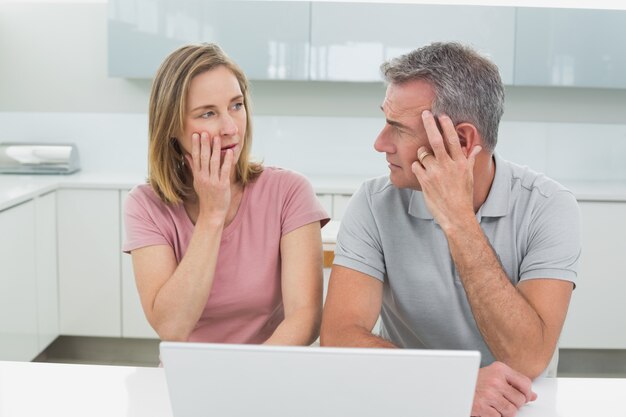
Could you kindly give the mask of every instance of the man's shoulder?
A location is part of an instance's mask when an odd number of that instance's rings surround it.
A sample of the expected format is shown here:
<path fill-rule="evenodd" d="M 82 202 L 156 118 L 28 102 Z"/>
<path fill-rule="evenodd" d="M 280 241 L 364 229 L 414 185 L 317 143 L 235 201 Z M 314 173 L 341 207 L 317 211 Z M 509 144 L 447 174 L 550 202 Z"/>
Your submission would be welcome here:
<path fill-rule="evenodd" d="M 364 181 L 360 188 L 365 193 L 370 196 L 374 196 L 382 194 L 399 192 L 400 190 L 393 185 L 388 176 L 381 176 L 377 177 L 371 178 Z"/>
<path fill-rule="evenodd" d="M 507 164 L 510 169 L 511 175 L 511 184 L 512 188 L 519 187 L 520 191 L 531 194 L 535 193 L 547 198 L 559 193 L 563 192 L 571 194 L 571 191 L 557 181 L 540 172 L 536 171 L 528 166 L 517 164 L 513 162 L 503 160 L 503 162 Z"/>

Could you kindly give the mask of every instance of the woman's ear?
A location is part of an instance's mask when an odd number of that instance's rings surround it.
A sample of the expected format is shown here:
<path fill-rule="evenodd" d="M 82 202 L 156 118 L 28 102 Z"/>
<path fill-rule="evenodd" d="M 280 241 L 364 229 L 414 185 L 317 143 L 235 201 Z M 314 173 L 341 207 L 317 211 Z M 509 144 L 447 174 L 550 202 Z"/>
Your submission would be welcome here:
<path fill-rule="evenodd" d="M 460 144 L 464 154 L 467 157 L 471 152 L 474 147 L 478 145 L 482 146 L 482 139 L 478 131 L 474 125 L 470 123 L 464 122 L 455 126 L 456 131 L 459 138 Z"/>

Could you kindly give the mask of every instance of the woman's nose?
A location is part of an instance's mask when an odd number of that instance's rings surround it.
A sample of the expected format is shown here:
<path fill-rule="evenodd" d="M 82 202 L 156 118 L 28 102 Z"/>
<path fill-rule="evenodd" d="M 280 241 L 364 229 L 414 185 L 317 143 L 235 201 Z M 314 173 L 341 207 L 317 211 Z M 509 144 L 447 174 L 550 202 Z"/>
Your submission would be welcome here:
<path fill-rule="evenodd" d="M 224 115 L 222 118 L 222 122 L 220 128 L 220 135 L 232 136 L 238 133 L 238 129 L 236 124 L 232 117 L 229 115 Z"/>

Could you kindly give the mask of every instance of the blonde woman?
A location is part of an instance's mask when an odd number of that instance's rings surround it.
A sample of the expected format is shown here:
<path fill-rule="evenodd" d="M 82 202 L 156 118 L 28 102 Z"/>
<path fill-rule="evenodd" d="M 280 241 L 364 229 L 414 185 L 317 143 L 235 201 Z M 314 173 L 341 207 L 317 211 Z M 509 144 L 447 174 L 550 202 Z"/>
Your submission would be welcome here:
<path fill-rule="evenodd" d="M 318 337 L 321 314 L 322 282 L 322 256 L 320 229 L 329 219 L 305 177 L 290 171 L 250 162 L 251 130 L 250 102 L 246 77 L 241 70 L 216 44 L 201 44 L 181 47 L 166 58 L 157 72 L 152 88 L 149 111 L 149 182 L 132 190 L 125 206 L 126 240 L 122 249 L 132 255 L 136 283 L 145 315 L 162 340 L 227 343 L 309 345 Z"/>

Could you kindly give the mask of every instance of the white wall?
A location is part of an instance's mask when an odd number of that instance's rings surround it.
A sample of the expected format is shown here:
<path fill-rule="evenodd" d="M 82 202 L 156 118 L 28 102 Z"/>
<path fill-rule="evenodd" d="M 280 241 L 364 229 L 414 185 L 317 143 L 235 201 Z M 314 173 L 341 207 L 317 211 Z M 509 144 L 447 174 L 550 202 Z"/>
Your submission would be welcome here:
<path fill-rule="evenodd" d="M 150 81 L 113 78 L 107 77 L 107 3 L 23 2 L 0 2 L 0 141 L 55 141 L 70 140 L 79 143 L 84 168 L 91 170 L 145 170 L 146 118 Z M 253 105 L 256 125 L 255 152 L 269 163 L 286 164 L 307 173 L 353 173 L 367 175 L 385 171 L 377 165 L 381 159 L 372 149 L 372 143 L 382 120 L 379 108 L 384 92 L 383 83 L 341 83 L 264 81 L 252 83 Z M 616 161 L 626 158 L 626 90 L 509 87 L 499 149 L 506 156 L 562 178 L 603 179 L 626 179 L 626 172 Z"/>

